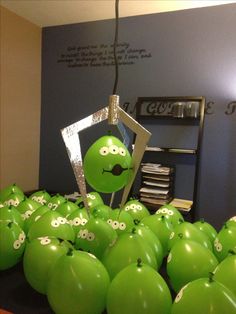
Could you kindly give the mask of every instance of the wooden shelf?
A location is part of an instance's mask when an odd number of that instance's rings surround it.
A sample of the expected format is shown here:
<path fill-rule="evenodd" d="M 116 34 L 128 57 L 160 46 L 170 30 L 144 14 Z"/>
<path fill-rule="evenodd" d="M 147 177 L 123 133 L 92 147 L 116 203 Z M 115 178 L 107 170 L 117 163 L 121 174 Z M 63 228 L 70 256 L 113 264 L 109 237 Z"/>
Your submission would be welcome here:
<path fill-rule="evenodd" d="M 197 150 L 195 149 L 190 149 L 174 148 L 163 148 L 152 146 L 147 146 L 145 150 L 145 151 L 150 152 L 158 152 L 169 153 L 186 154 L 193 154 L 193 155 L 197 153 Z"/>

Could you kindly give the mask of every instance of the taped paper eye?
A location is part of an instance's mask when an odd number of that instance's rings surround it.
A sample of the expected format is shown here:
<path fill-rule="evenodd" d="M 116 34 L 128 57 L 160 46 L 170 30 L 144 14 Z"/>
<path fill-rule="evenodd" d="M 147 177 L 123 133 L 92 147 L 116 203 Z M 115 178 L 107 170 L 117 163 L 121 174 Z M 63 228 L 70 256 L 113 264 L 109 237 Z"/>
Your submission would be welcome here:
<path fill-rule="evenodd" d="M 131 208 L 132 210 L 136 209 L 136 205 L 135 204 L 131 204 L 130 206 L 130 210 Z"/>
<path fill-rule="evenodd" d="M 105 146 L 101 148 L 100 149 L 99 151 L 100 155 L 104 156 L 108 155 L 109 151 L 108 147 L 105 147 Z"/>
<path fill-rule="evenodd" d="M 168 215 L 171 216 L 174 214 L 172 210 L 168 210 Z"/>
<path fill-rule="evenodd" d="M 19 238 L 18 238 L 21 243 L 23 243 L 25 240 L 25 236 L 24 232 L 23 232 L 19 234 Z"/>
<path fill-rule="evenodd" d="M 58 217 L 57 220 L 59 223 L 60 224 L 66 224 L 67 220 L 63 217 Z"/>
<path fill-rule="evenodd" d="M 121 230 L 125 230 L 126 228 L 126 224 L 123 222 L 122 221 L 119 225 L 119 229 Z"/>
<path fill-rule="evenodd" d="M 41 245 L 46 245 L 50 243 L 51 243 L 51 239 L 46 238 L 42 238 L 44 239 L 40 239 L 42 240 L 40 241 Z"/>
<path fill-rule="evenodd" d="M 172 231 L 169 237 L 170 240 L 174 237 L 175 233 L 173 232 Z"/>
<path fill-rule="evenodd" d="M 95 237 L 94 233 L 90 232 L 91 233 L 88 233 L 86 238 L 88 241 L 92 241 L 96 238 Z"/>
<path fill-rule="evenodd" d="M 88 234 L 88 230 L 86 229 L 80 231 L 80 236 L 82 239 L 86 239 Z"/>
<path fill-rule="evenodd" d="M 24 215 L 25 219 L 28 219 L 32 214 L 34 212 L 29 210 L 25 212 Z"/>
<path fill-rule="evenodd" d="M 219 242 L 219 239 L 217 237 L 214 242 L 214 246 L 216 247 Z"/>
<path fill-rule="evenodd" d="M 142 206 L 138 204 L 137 206 L 136 204 L 136 209 L 138 210 L 142 210 Z"/>
<path fill-rule="evenodd" d="M 112 219 L 108 219 L 107 222 L 108 224 L 112 225 L 113 222 Z"/>
<path fill-rule="evenodd" d="M 130 209 L 129 205 L 128 207 L 127 205 L 125 208 L 125 211 L 129 211 Z"/>
<path fill-rule="evenodd" d="M 163 214 L 167 214 L 168 212 L 168 208 L 163 208 L 162 211 Z"/>
<path fill-rule="evenodd" d="M 13 246 L 15 250 L 16 248 L 16 250 L 20 248 L 21 244 L 22 243 L 18 240 L 14 241 Z"/>
<path fill-rule="evenodd" d="M 172 258 L 172 254 L 170 252 L 167 258 L 167 263 L 169 263 L 170 262 Z"/>
<path fill-rule="evenodd" d="M 95 196 L 91 194 L 87 194 L 87 198 L 89 198 L 93 200 L 95 199 Z"/>
<path fill-rule="evenodd" d="M 120 147 L 119 150 L 119 154 L 122 156 L 126 156 L 126 150 L 124 148 Z"/>
<path fill-rule="evenodd" d="M 162 213 L 162 210 L 160 209 L 156 211 L 156 214 L 158 214 Z"/>
<path fill-rule="evenodd" d="M 119 150 L 117 146 L 115 145 L 111 145 L 109 148 L 109 152 L 112 154 L 118 154 Z"/>
<path fill-rule="evenodd" d="M 180 301 L 183 295 L 183 293 L 184 289 L 188 286 L 187 285 L 183 287 L 179 292 L 176 297 L 174 302 L 177 303 Z"/>
<path fill-rule="evenodd" d="M 81 223 L 81 219 L 78 217 L 77 217 L 73 219 L 72 224 L 72 225 L 77 226 L 79 226 Z"/>
<path fill-rule="evenodd" d="M 51 202 L 46 205 L 51 209 L 53 206 L 53 202 L 52 204 Z"/>
<path fill-rule="evenodd" d="M 215 247 L 217 252 L 221 252 L 222 250 L 222 245 L 219 241 Z"/>
<path fill-rule="evenodd" d="M 52 208 L 50 209 L 55 210 L 56 210 L 58 206 L 58 204 L 52 204 Z"/>
<path fill-rule="evenodd" d="M 52 227 L 56 227 L 56 228 L 60 226 L 60 225 L 59 221 L 55 220 L 53 220 L 52 222 L 51 220 L 51 225 Z"/>
<path fill-rule="evenodd" d="M 117 221 L 113 221 L 112 224 L 113 229 L 115 229 L 115 230 L 119 228 L 119 222 Z"/>
<path fill-rule="evenodd" d="M 83 218 L 81 220 L 81 225 L 83 226 L 87 223 L 87 219 Z"/>

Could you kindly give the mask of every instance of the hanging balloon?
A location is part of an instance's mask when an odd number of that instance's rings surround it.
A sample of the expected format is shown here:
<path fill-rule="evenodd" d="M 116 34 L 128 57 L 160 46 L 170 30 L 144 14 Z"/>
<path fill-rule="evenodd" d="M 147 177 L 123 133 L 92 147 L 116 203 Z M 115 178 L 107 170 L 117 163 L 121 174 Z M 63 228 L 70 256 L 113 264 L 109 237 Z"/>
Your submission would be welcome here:
<path fill-rule="evenodd" d="M 215 280 L 221 283 L 234 293 L 234 294 L 236 298 L 236 250 L 234 251 L 230 251 L 228 256 L 218 265 L 214 272 L 214 280 Z"/>
<path fill-rule="evenodd" d="M 88 205 L 90 208 L 94 207 L 98 205 L 104 204 L 103 200 L 100 194 L 96 192 L 91 192 L 86 194 L 86 198 Z M 75 204 L 82 208 L 84 207 L 83 199 L 84 198 L 80 197 L 76 200 Z"/>
<path fill-rule="evenodd" d="M 102 259 L 103 263 L 107 269 L 111 279 L 115 277 L 117 273 L 127 266 L 137 261 L 138 258 L 141 258 L 142 261 L 152 267 L 156 270 L 157 268 L 157 262 L 154 251 L 149 245 L 141 236 L 137 234 L 134 228 L 131 232 L 127 232 L 120 235 L 117 239 L 113 246 L 109 247 L 106 251 Z"/>
<path fill-rule="evenodd" d="M 162 245 L 163 251 L 164 256 L 166 256 L 168 252 L 168 244 L 169 238 L 172 233 L 174 229 L 173 225 L 172 224 L 169 220 L 169 219 L 164 216 L 153 215 L 143 218 L 141 222 L 141 223 L 148 227 L 153 231 L 160 241 Z"/>
<path fill-rule="evenodd" d="M 209 272 L 213 272 L 218 264 L 218 262 L 212 251 L 206 248 L 197 242 L 180 238 L 180 240 L 174 245 L 169 254 L 167 260 L 167 273 L 170 279 L 171 284 L 175 292 L 177 292 L 185 285 L 189 282 L 199 278 L 208 276 Z"/>
<path fill-rule="evenodd" d="M 51 197 L 49 193 L 45 190 L 41 190 L 43 191 L 37 191 L 30 195 L 29 198 L 41 204 L 42 205 L 46 205 L 49 201 Z"/>
<path fill-rule="evenodd" d="M 112 228 L 116 231 L 118 235 L 125 232 L 131 228 L 134 227 L 134 222 L 132 216 L 123 210 L 117 209 L 111 211 L 109 219 L 108 218 L 107 223 L 111 225 Z"/>
<path fill-rule="evenodd" d="M 21 259 L 24 251 L 25 245 L 25 234 L 21 228 L 20 227 L 20 226 L 13 222 L 1 221 L 0 224 L 0 270 L 5 270 L 10 268 L 18 263 Z"/>
<path fill-rule="evenodd" d="M 218 234 L 214 242 L 214 253 L 218 259 L 220 261 L 221 261 L 225 258 L 226 258 L 229 253 L 229 250 L 235 250 L 236 248 L 236 227 L 230 226 L 226 223 L 225 224 Z"/>
<path fill-rule="evenodd" d="M 122 209 L 130 214 L 133 218 L 134 219 L 141 220 L 145 217 L 150 215 L 150 213 L 146 207 L 139 201 L 135 199 L 130 199 L 123 207 Z"/>
<path fill-rule="evenodd" d="M 206 278 L 202 278 L 193 281 L 188 284 L 180 290 L 175 299 L 172 307 L 171 314 L 185 314 L 189 313 L 194 314 L 204 313 L 219 314 L 236 314 L 236 299 L 232 292 L 225 287 L 225 286 L 214 280 Z"/>
<path fill-rule="evenodd" d="M 214 227 L 202 219 L 192 224 L 195 226 L 201 231 L 208 236 L 209 240 L 210 240 L 212 245 L 214 244 L 214 241 L 217 235 L 217 232 Z"/>
<path fill-rule="evenodd" d="M 132 159 L 129 152 L 124 144 L 117 138 L 111 135 L 107 135 L 100 138 L 93 144 L 89 148 L 84 158 L 84 171 L 85 177 L 89 185 L 95 190 L 99 192 L 108 193 L 116 192 L 124 187 L 129 181 L 132 175 Z"/>
<path fill-rule="evenodd" d="M 46 294 L 47 286 L 48 281 L 50 272 L 53 268 L 57 260 L 60 256 L 65 255 L 72 246 L 69 242 L 55 238 L 51 237 L 39 237 L 41 238 L 34 239 L 26 244 L 25 252 L 23 259 L 23 264 L 24 274 L 28 283 L 39 293 Z"/>
<path fill-rule="evenodd" d="M 160 216 L 164 215 L 167 219 L 169 219 L 171 223 L 172 223 L 174 227 L 180 223 L 182 221 L 184 221 L 184 219 L 181 213 L 173 206 L 169 204 L 165 204 L 158 209 L 155 214 L 159 215 Z"/>
<path fill-rule="evenodd" d="M 86 224 L 77 234 L 76 238 L 75 247 L 91 253 L 95 255 L 97 258 L 101 259 L 104 253 L 108 246 L 113 245 L 117 237 L 117 233 L 115 231 L 108 223 L 103 220 L 99 218 L 95 218 L 91 217 Z"/>
<path fill-rule="evenodd" d="M 155 313 L 169 314 L 172 303 L 170 292 L 168 287 L 161 275 L 148 265 L 143 264 L 139 261 L 138 263 L 132 264 L 120 271 L 112 281 L 108 292 L 107 301 L 107 314 L 135 314 L 139 313 L 146 314 L 157 314 Z"/>
<path fill-rule="evenodd" d="M 110 283 L 108 274 L 105 268 L 99 260 L 94 256 L 86 252 L 71 250 L 67 254 L 59 258 L 51 271 L 48 283 L 47 292 L 48 301 L 53 311 L 59 314 L 101 314 L 105 308 L 107 292 Z"/>
<path fill-rule="evenodd" d="M 192 224 L 188 222 L 182 222 L 176 226 L 170 236 L 168 243 L 168 249 L 170 250 L 174 245 L 174 244 L 180 240 L 179 234 L 181 234 L 182 238 L 192 240 L 197 242 L 208 249 L 212 250 L 212 246 L 210 241 L 207 235 L 206 235 L 196 227 Z"/>
<path fill-rule="evenodd" d="M 68 222 L 66 218 L 61 216 L 60 214 L 55 211 L 53 211 L 49 210 L 49 211 L 43 214 L 43 216 L 32 224 L 29 230 L 28 235 L 30 241 L 35 238 L 48 236 L 52 236 L 55 237 L 74 242 L 75 238 L 75 234 L 73 229 L 72 227 Z"/>

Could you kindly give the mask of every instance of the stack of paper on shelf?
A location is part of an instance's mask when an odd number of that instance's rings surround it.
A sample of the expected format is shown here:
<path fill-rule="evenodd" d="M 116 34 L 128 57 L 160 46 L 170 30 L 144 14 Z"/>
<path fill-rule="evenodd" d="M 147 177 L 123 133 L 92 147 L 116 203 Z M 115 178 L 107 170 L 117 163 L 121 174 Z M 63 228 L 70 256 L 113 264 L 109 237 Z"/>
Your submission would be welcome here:
<path fill-rule="evenodd" d="M 160 205 L 164 204 L 168 202 L 173 198 L 172 191 L 172 183 L 173 179 L 174 169 L 171 167 L 164 166 L 160 164 L 150 163 L 142 163 L 141 165 L 142 181 L 142 185 L 139 191 L 140 193 L 140 200 L 145 203 L 155 205 Z"/>

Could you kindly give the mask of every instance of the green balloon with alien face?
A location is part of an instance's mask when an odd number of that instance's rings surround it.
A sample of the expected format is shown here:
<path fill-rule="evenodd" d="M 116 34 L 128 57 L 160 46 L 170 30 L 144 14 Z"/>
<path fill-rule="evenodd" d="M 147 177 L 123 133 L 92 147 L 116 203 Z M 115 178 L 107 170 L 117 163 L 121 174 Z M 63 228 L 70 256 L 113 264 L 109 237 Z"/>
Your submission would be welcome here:
<path fill-rule="evenodd" d="M 99 192 L 106 193 L 110 193 L 115 192 L 123 188 L 129 181 L 132 175 L 132 159 L 130 154 L 125 145 L 117 138 L 111 135 L 107 135 L 100 138 L 92 144 L 86 153 L 84 160 L 84 169 L 85 177 L 89 185 L 94 189 Z"/>

